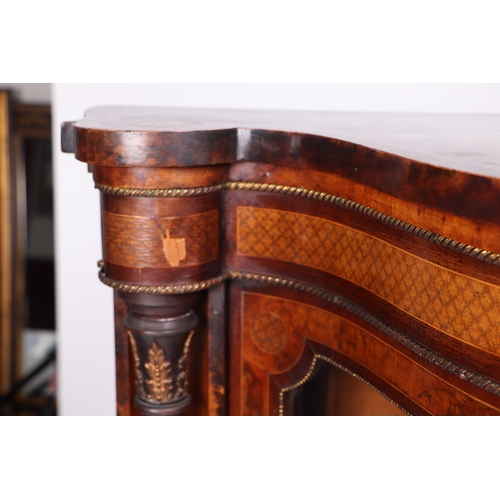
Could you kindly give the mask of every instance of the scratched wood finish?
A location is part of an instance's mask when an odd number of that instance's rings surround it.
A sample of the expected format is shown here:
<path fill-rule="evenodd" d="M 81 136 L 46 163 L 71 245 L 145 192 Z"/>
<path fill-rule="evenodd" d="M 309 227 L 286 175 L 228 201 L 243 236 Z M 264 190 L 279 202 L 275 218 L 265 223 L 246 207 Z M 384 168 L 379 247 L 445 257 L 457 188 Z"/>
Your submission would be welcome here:
<path fill-rule="evenodd" d="M 205 295 L 202 335 L 198 335 L 196 388 L 191 392 L 198 399 L 189 414 L 276 415 L 291 410 L 292 387 L 317 374 L 322 362 L 342 367 L 413 415 L 446 414 L 479 415 L 499 413 L 500 345 L 497 340 L 500 279 L 500 207 L 499 116 L 396 115 L 351 113 L 257 112 L 103 107 L 88 111 L 85 120 L 63 124 L 62 148 L 88 164 L 101 195 L 103 213 L 104 271 L 111 279 L 138 285 L 193 285 L 210 278 L 234 277 Z M 162 350 L 173 366 L 178 356 L 164 343 Z M 141 355 L 145 359 L 153 346 L 148 340 Z M 164 306 L 178 299 L 165 297 Z"/>

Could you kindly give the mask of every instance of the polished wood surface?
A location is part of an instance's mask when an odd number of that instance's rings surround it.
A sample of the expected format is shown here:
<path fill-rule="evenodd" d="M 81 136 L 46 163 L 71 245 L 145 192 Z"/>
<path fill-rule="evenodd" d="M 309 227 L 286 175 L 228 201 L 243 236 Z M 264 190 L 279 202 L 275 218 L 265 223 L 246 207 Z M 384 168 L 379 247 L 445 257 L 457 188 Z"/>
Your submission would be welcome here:
<path fill-rule="evenodd" d="M 500 115 L 399 115 L 383 114 L 194 110 L 106 107 L 89 110 L 83 120 L 63 124 L 63 148 L 88 164 L 102 199 L 103 263 L 99 278 L 117 290 L 129 309 L 127 318 L 121 302 L 117 306 L 117 346 L 124 345 L 124 325 L 130 325 L 129 343 L 117 359 L 119 414 L 130 414 L 130 386 L 136 385 L 136 407 L 141 414 L 281 415 L 293 412 L 357 412 L 379 414 L 379 395 L 388 399 L 387 414 L 444 415 L 487 415 L 500 413 L 500 344 L 497 333 L 500 322 L 500 149 L 497 138 L 500 131 Z M 173 373 L 187 354 L 182 350 L 195 330 L 197 367 L 192 377 L 196 402 L 187 410 L 188 392 L 176 392 Z M 201 301 L 205 306 L 200 326 L 181 326 Z M 360 404 L 350 404 L 337 391 L 358 394 Z M 343 379 L 352 376 L 371 390 L 363 391 Z M 134 384 L 127 377 L 136 363 Z M 154 386 L 158 397 L 147 391 Z"/>
<path fill-rule="evenodd" d="M 85 119 L 75 122 L 74 145 L 62 146 L 82 161 L 107 165 L 162 166 L 187 166 L 221 164 L 244 159 L 256 161 L 255 156 L 288 157 L 287 163 L 304 164 L 313 157 L 326 159 L 325 165 L 331 165 L 327 147 L 304 154 L 306 148 L 327 138 L 333 139 L 323 143 L 335 146 L 345 141 L 353 145 L 350 153 L 354 155 L 361 152 L 355 145 L 364 146 L 373 150 L 374 155 L 384 156 L 390 154 L 453 169 L 500 177 L 500 166 L 497 153 L 497 138 L 500 131 L 500 117 L 496 115 L 467 115 L 368 113 L 344 113 L 293 111 L 214 110 L 141 107 L 113 107 L 96 107 L 85 112 Z M 265 141 L 272 139 L 275 143 L 282 142 L 283 149 L 273 148 L 264 152 Z"/>

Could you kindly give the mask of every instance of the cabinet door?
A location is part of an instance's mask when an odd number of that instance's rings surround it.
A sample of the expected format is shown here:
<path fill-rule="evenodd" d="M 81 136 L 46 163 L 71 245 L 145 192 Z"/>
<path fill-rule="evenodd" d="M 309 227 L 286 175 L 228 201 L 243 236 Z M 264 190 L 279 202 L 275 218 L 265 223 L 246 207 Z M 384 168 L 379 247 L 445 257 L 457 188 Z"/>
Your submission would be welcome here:
<path fill-rule="evenodd" d="M 423 231 L 393 220 L 388 224 L 375 218 L 373 210 L 357 211 L 312 199 L 294 203 L 290 196 L 261 193 L 257 195 L 242 190 L 228 197 L 227 241 L 233 242 L 228 260 L 232 269 L 230 291 L 230 412 L 234 415 L 396 415 L 495 415 L 499 413 L 497 374 L 500 348 L 494 330 L 499 321 L 500 290 L 496 268 L 474 256 L 459 255 L 454 244 L 446 249 Z"/>

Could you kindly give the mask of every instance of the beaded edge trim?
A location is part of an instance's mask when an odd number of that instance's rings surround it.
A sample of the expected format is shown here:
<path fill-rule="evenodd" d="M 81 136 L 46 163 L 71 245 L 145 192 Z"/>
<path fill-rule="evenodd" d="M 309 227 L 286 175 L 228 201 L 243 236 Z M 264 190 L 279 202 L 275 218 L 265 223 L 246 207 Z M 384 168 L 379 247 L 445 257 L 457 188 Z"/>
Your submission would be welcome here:
<path fill-rule="evenodd" d="M 190 188 L 149 189 L 131 188 L 109 186 L 95 183 L 95 188 L 106 194 L 130 197 L 157 197 L 161 198 L 180 197 L 191 197 L 205 195 L 225 189 L 228 183 L 226 183 L 215 185 Z"/>
<path fill-rule="evenodd" d="M 237 190 L 254 191 L 299 196 L 318 200 L 337 205 L 363 214 L 374 218 L 379 221 L 408 233 L 445 247 L 454 251 L 496 266 L 500 266 L 500 254 L 489 251 L 454 240 L 411 224 L 359 203 L 342 197 L 322 192 L 291 186 L 251 182 L 231 181 L 222 184 L 190 188 L 156 189 L 146 189 L 115 187 L 95 184 L 95 187 L 105 194 L 134 197 L 161 197 L 165 198 L 176 197 L 188 197 L 201 196 L 223 190 Z"/>
<path fill-rule="evenodd" d="M 104 262 L 99 260 L 98 265 L 100 267 L 99 276 L 100 281 L 118 291 L 129 293 L 163 295 L 192 293 L 207 289 L 229 279 L 254 281 L 289 288 L 310 294 L 332 303 L 353 314 L 370 324 L 419 356 L 465 381 L 469 382 L 495 395 L 500 396 L 500 384 L 464 368 L 432 351 L 396 329 L 388 325 L 363 308 L 348 300 L 324 289 L 295 280 L 270 275 L 230 270 L 217 277 L 191 284 L 169 285 L 156 285 L 151 286 L 134 284 L 115 280 L 106 276 L 102 267 Z"/>
<path fill-rule="evenodd" d="M 280 194 L 286 194 L 315 199 L 347 208 L 374 218 L 384 223 L 406 232 L 450 249 L 493 265 L 500 266 L 500 254 L 492 252 L 459 242 L 403 221 L 372 208 L 354 201 L 334 195 L 319 191 L 315 191 L 297 187 L 271 184 L 265 184 L 249 182 L 229 182 L 226 189 L 237 190 L 245 190 L 266 192 Z"/>
<path fill-rule="evenodd" d="M 500 396 L 500 384 L 464 368 L 457 364 L 441 356 L 394 328 L 385 323 L 368 311 L 352 302 L 327 290 L 299 281 L 268 275 L 235 271 L 229 271 L 229 278 L 236 279 L 254 281 L 293 289 L 311 294 L 336 305 L 360 318 L 373 326 L 414 353 L 446 371 L 495 395 Z"/>
<path fill-rule="evenodd" d="M 138 285 L 113 279 L 106 276 L 103 269 L 101 268 L 98 275 L 101 282 L 117 291 L 135 294 L 167 295 L 174 294 L 186 294 L 204 290 L 216 285 L 228 279 L 229 274 L 225 273 L 219 276 L 202 281 L 190 284 L 168 285 Z M 98 263 L 101 264 L 102 260 Z"/>
<path fill-rule="evenodd" d="M 390 402 L 400 410 L 409 416 L 413 415 L 394 401 L 384 393 L 360 376 L 354 372 L 348 369 L 339 363 L 326 356 L 319 354 L 314 354 L 313 359 L 306 375 L 299 381 L 287 387 L 282 388 L 279 393 L 279 416 L 284 416 L 284 393 L 293 390 L 305 384 L 311 377 L 314 371 L 318 359 L 324 360 L 333 366 L 340 369 L 366 385 Z"/>

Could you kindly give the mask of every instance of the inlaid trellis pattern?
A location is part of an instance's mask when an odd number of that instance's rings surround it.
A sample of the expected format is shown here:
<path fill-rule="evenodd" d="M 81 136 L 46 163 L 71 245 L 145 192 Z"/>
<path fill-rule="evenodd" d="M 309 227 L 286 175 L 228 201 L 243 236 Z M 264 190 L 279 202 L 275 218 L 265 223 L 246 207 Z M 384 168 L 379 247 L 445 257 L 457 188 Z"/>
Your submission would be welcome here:
<path fill-rule="evenodd" d="M 214 210 L 209 212 L 181 217 L 154 217 L 136 216 L 119 214 L 103 211 L 104 257 L 106 261 L 121 265 L 136 267 L 150 267 L 154 268 L 183 267 L 198 265 L 216 260 L 219 255 L 218 211 Z"/>
<path fill-rule="evenodd" d="M 500 325 L 500 287 L 468 277 L 441 267 L 364 233 L 328 220 L 287 211 L 239 206 L 238 210 L 237 241 L 237 253 L 244 256 L 273 259 L 319 269 L 348 280 L 374 293 L 413 316 L 459 339 L 494 353 L 500 352 L 500 336 L 491 335 L 491 331 L 497 331 Z"/>

